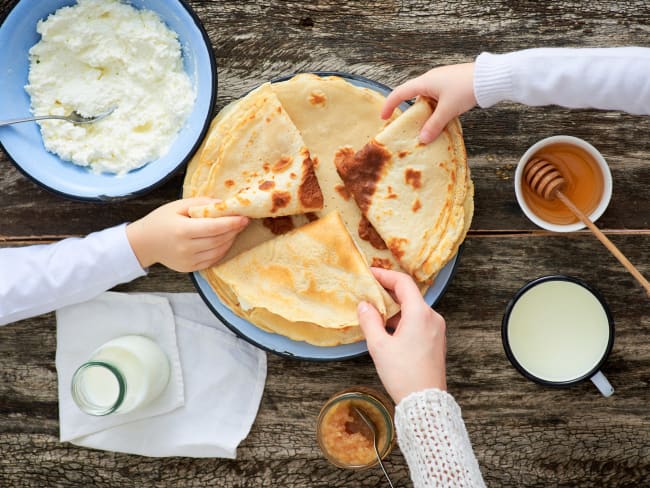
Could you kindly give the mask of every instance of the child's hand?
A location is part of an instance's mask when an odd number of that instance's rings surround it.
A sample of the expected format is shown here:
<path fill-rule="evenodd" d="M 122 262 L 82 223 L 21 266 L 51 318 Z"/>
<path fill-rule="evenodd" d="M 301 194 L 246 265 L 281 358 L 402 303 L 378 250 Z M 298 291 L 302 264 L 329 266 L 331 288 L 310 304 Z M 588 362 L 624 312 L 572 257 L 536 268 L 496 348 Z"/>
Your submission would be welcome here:
<path fill-rule="evenodd" d="M 215 203 L 214 199 L 200 197 L 174 201 L 157 208 L 144 217 L 128 225 L 126 230 L 128 239 L 135 254 L 144 269 L 155 263 L 160 263 L 176 271 L 189 272 L 207 268 L 219 261 L 226 253 L 237 235 L 248 223 L 248 218 L 240 216 L 213 218 L 189 218 L 188 211 L 190 207 Z"/>
<path fill-rule="evenodd" d="M 381 115 L 385 119 L 389 118 L 397 106 L 402 102 L 420 95 L 437 100 L 437 107 L 432 115 L 423 126 L 419 138 L 422 143 L 427 144 L 435 139 L 442 131 L 449 121 L 474 107 L 477 103 L 473 90 L 474 63 L 466 63 L 435 68 L 420 76 L 407 81 L 393 90 L 387 98 L 384 104 Z"/>
<path fill-rule="evenodd" d="M 382 317 L 373 306 L 365 302 L 361 302 L 358 307 L 359 322 L 367 341 L 368 349 L 384 387 L 397 404 L 410 393 L 430 388 L 446 389 L 445 361 L 446 345 L 444 319 L 427 305 L 413 279 L 404 273 L 376 268 L 371 268 L 375 277 L 391 294 L 401 306 L 401 314 L 390 320 L 390 325 L 394 325 L 394 331 L 392 335 L 387 332 Z"/>

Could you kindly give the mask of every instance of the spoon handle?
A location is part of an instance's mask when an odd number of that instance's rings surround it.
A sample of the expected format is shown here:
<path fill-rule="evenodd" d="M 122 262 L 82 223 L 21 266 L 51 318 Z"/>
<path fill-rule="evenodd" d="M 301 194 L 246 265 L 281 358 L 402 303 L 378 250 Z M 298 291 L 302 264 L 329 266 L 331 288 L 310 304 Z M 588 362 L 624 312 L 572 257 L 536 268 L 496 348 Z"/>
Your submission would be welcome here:
<path fill-rule="evenodd" d="M 590 229 L 601 242 L 637 280 L 645 289 L 648 296 L 650 296 L 650 283 L 634 266 L 622 253 L 582 211 L 576 207 L 570 199 L 560 191 L 556 191 L 556 196 Z"/>
<path fill-rule="evenodd" d="M 384 466 L 378 451 L 376 444 L 374 444 L 374 447 L 378 462 L 387 480 L 390 487 L 390 488 L 394 488 L 394 487 L 390 478 Z"/>
<path fill-rule="evenodd" d="M 19 123 L 35 121 L 45 119 L 55 119 L 68 120 L 68 118 L 64 116 L 48 115 L 44 116 L 36 116 L 24 118 L 12 119 L 13 120 L 0 121 L 0 127 L 3 126 L 15 124 Z"/>

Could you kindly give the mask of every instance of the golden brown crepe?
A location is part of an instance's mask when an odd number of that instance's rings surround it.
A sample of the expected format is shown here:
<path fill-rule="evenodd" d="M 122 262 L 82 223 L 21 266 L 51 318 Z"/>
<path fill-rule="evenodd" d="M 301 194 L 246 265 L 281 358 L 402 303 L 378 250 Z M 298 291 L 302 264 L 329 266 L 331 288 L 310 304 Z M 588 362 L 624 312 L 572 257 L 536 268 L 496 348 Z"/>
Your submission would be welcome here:
<path fill-rule="evenodd" d="M 323 199 L 308 151 L 299 132 L 281 105 L 268 83 L 246 98 L 230 116 L 226 115 L 211 131 L 211 135 L 201 153 L 197 177 L 206 179 L 205 169 L 209 167 L 206 181 L 198 187 L 197 195 L 219 198 L 220 202 L 206 206 L 192 207 L 189 212 L 192 217 L 217 217 L 227 215 L 243 215 L 255 218 L 296 214 L 318 210 L 323 207 Z"/>
<path fill-rule="evenodd" d="M 235 199 L 248 184 L 247 176 L 242 174 L 237 153 L 261 154 L 268 144 L 275 150 L 281 145 L 266 138 L 257 148 L 253 142 L 261 140 L 248 119 L 256 120 L 258 127 L 267 125 L 255 114 L 278 112 L 279 105 L 292 124 L 280 118 L 282 128 L 294 126 L 303 142 L 288 144 L 295 152 L 298 147 L 308 150 L 323 197 L 323 210 L 277 217 L 271 212 L 254 215 L 274 215 L 273 217 L 252 218 L 247 228 L 240 234 L 220 265 L 201 272 L 221 300 L 236 313 L 262 329 L 321 346 L 330 346 L 363 340 L 363 335 L 356 321 L 356 304 L 360 298 L 333 300 L 334 291 L 305 294 L 305 281 L 299 281 L 291 273 L 312 273 L 306 265 L 312 248 L 330 251 L 312 262 L 325 268 L 313 274 L 313 286 L 329 286 L 334 276 L 346 283 L 341 292 L 361 294 L 372 290 L 373 299 L 363 298 L 378 306 L 386 316 L 392 315 L 395 304 L 369 273 L 367 265 L 404 270 L 373 225 L 363 214 L 338 173 L 334 163 L 337 152 L 344 146 L 355 153 L 374 137 L 394 126 L 402 117 L 390 119 L 390 125 L 379 116 L 385 97 L 369 89 L 355 86 L 341 78 L 302 74 L 283 82 L 263 85 L 243 98 L 228 105 L 216 117 L 203 144 L 188 167 L 184 184 L 184 196 L 210 194 L 211 189 L 225 187 L 225 177 L 220 165 L 225 161 L 235 184 L 229 193 L 221 191 L 211 194 L 226 201 Z M 457 191 L 463 191 L 461 233 L 449 239 L 442 233 L 439 240 L 453 257 L 469 226 L 473 209 L 473 188 L 467 174 Z M 360 256 L 364 271 L 342 279 L 348 271 L 326 263 L 344 249 L 351 249 L 358 267 Z M 264 256 L 283 259 L 282 266 L 291 267 L 291 272 L 267 273 Z M 455 220 L 451 211 L 440 217 L 441 224 Z M 285 239 L 302 243 L 293 247 L 284 245 Z M 281 280 L 292 276 L 291 286 Z M 341 312 L 340 302 L 345 304 L 345 313 Z M 435 272 L 426 275 L 429 283 Z M 248 139 L 251 143 L 249 148 L 243 141 Z M 423 192 L 423 201 L 430 196 Z M 296 255 L 290 259 L 284 255 Z"/>
<path fill-rule="evenodd" d="M 347 146 L 338 150 L 335 162 L 338 172 L 364 215 L 384 240 L 402 267 L 419 281 L 428 283 L 435 275 L 455 254 L 467 231 L 473 211 L 473 187 L 470 180 L 461 128 L 457 119 L 451 121 L 436 140 L 427 145 L 420 143 L 418 137 L 421 128 L 434 109 L 433 103 L 422 97 L 408 110 L 382 131 L 358 152 Z"/>
<path fill-rule="evenodd" d="M 298 215 L 276 219 L 253 219 L 244 231 L 240 234 L 224 259 L 230 259 L 241 252 L 291 229 L 301 226 L 319 216 L 338 210 L 355 242 L 370 265 L 392 269 L 401 270 L 399 263 L 376 232 L 362 214 L 337 173 L 333 163 L 336 150 L 343 144 L 359 150 L 388 123 L 380 118 L 381 108 L 385 99 L 382 95 L 368 88 L 356 86 L 337 76 L 322 77 L 311 74 L 300 74 L 286 81 L 270 84 L 271 88 L 280 100 L 282 106 L 298 129 L 310 154 L 324 199 L 324 209 L 308 216 Z M 196 187 L 205 184 L 206 174 L 205 167 L 211 167 L 220 142 L 229 131 L 233 120 L 250 106 L 256 92 L 265 89 L 263 85 L 254 92 L 222 109 L 210 130 L 202 151 L 196 155 L 188 167 L 186 174 L 183 197 L 197 196 Z"/>
<path fill-rule="evenodd" d="M 189 163 L 187 168 L 183 186 L 183 197 L 186 198 L 198 196 L 200 188 L 206 184 L 211 167 L 216 161 L 216 153 L 223 138 L 226 134 L 232 120 L 236 114 L 239 107 L 245 108 L 247 101 L 251 99 L 254 92 L 251 92 L 248 96 L 230 103 L 223 108 L 215 117 L 212 121 L 208 131 L 201 145 Z"/>
<path fill-rule="evenodd" d="M 334 210 L 338 211 L 357 245 L 370 265 L 391 269 L 401 270 L 398 262 L 387 248 L 385 244 L 362 214 L 337 173 L 334 161 L 335 152 L 342 146 L 348 146 L 356 150 L 360 149 L 389 123 L 379 116 L 386 97 L 371 89 L 356 86 L 337 76 L 323 77 L 312 74 L 300 74 L 288 80 L 271 86 L 301 134 L 314 162 L 316 175 L 324 197 L 324 207 L 317 215 L 326 215 Z"/>
<path fill-rule="evenodd" d="M 266 330 L 282 334 L 296 340 L 302 340 L 319 345 L 332 345 L 358 341 L 363 337 L 358 325 L 357 306 L 359 302 L 366 301 L 374 305 L 383 317 L 387 318 L 397 313 L 399 307 L 375 279 L 347 230 L 338 212 L 333 212 L 325 217 L 261 244 L 209 270 L 206 274 L 208 280 L 222 300 L 237 314 Z"/>

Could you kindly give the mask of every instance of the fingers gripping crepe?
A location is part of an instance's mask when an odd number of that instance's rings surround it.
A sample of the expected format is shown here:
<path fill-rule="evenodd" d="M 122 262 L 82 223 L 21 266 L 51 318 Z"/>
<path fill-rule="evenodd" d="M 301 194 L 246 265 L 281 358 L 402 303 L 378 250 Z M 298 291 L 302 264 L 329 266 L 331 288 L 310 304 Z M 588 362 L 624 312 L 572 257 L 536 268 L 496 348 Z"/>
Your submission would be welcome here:
<path fill-rule="evenodd" d="M 455 253 L 467 230 L 473 209 L 473 188 L 470 181 L 461 129 L 457 119 L 451 122 L 437 139 L 428 145 L 419 144 L 418 135 L 421 128 L 435 107 L 426 99 L 419 99 L 413 106 L 382 131 L 356 154 L 352 148 L 342 148 L 337 152 L 335 163 L 339 174 L 363 213 L 384 240 L 403 268 L 419 281 L 428 282 Z"/>
<path fill-rule="evenodd" d="M 211 269 L 208 277 L 222 300 L 238 314 L 265 329 L 285 335 L 297 340 L 303 340 L 320 345 L 353 342 L 362 338 L 358 325 L 357 304 L 363 300 L 373 304 L 385 319 L 398 311 L 398 306 L 374 278 L 337 212 L 333 212 L 325 217 L 255 247 Z"/>
<path fill-rule="evenodd" d="M 277 97 L 267 84 L 256 91 L 254 97 L 246 99 L 246 104 L 238 107 L 236 120 L 226 116 L 226 122 L 219 123 L 217 136 L 222 140 L 216 151 L 217 141 L 211 142 L 211 136 L 202 152 L 201 159 L 204 163 L 212 158 L 214 162 L 210 167 L 207 182 L 199 188 L 198 194 L 221 198 L 220 202 L 212 205 L 190 208 L 191 217 L 216 217 L 235 214 L 258 218 L 296 214 L 319 210 L 323 205 L 323 198 L 308 151 L 299 132 L 281 105 Z M 205 177 L 205 173 L 200 174 L 195 172 L 198 178 Z M 204 170 L 206 163 L 199 167 Z"/>

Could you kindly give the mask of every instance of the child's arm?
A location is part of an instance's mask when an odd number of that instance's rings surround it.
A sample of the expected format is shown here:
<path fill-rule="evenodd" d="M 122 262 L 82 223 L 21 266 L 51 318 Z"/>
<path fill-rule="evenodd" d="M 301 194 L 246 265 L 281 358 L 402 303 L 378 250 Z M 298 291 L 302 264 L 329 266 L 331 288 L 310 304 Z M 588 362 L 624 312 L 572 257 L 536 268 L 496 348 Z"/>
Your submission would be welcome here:
<path fill-rule="evenodd" d="M 208 267 L 224 256 L 238 232 L 246 226 L 247 219 L 243 217 L 229 217 L 221 219 L 189 219 L 187 209 L 193 205 L 207 204 L 207 199 L 190 199 L 170 203 L 155 210 L 143 218 L 127 226 L 122 225 L 91 234 L 84 238 L 69 238 L 53 244 L 0 249 L 0 325 L 48 312 L 70 304 L 85 301 L 121 283 L 127 282 L 146 274 L 145 268 L 157 262 L 179 271 L 191 271 Z"/>
<path fill-rule="evenodd" d="M 438 107 L 422 129 L 420 136 L 422 142 L 427 143 L 435 139 L 450 120 L 477 105 L 487 108 L 501 101 L 508 100 L 534 106 L 555 104 L 572 108 L 592 108 L 624 111 L 635 114 L 650 114 L 650 48 L 632 47 L 583 49 L 555 48 L 532 49 L 502 54 L 483 53 L 472 63 L 453 65 L 435 68 L 398 86 L 387 98 L 382 111 L 382 116 L 387 119 L 398 104 L 417 95 L 427 96 L 438 101 Z"/>
<path fill-rule="evenodd" d="M 614 48 L 549 48 L 531 49 L 499 55 L 483 53 L 476 59 L 475 68 L 474 89 L 478 105 L 485 108 L 505 99 L 533 106 L 556 105 L 572 108 L 593 108 L 609 110 L 620 110 L 635 114 L 650 114 L 650 48 L 630 47 Z"/>

